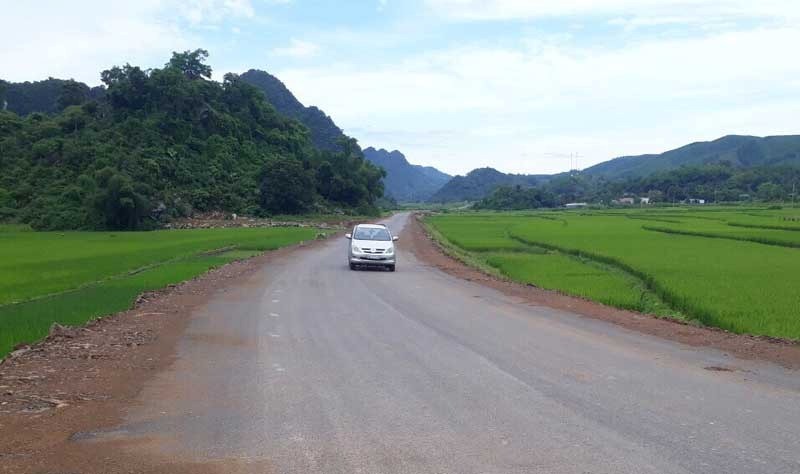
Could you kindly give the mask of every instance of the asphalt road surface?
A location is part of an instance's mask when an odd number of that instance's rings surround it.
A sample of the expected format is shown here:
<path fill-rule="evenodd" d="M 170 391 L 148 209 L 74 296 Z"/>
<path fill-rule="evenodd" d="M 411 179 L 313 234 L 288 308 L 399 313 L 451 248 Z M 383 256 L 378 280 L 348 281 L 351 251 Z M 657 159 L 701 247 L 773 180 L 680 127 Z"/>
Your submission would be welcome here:
<path fill-rule="evenodd" d="M 246 286 L 222 293 L 195 315 L 179 347 L 176 363 L 147 386 L 119 429 L 102 433 L 88 441 L 130 441 L 128 449 L 199 463 L 227 460 L 257 472 L 296 473 L 638 473 L 800 473 L 800 375 L 766 363 L 738 361 L 712 350 L 691 348 L 550 308 L 529 306 L 490 289 L 446 275 L 400 251 L 397 272 L 348 270 L 344 238 L 310 249 L 297 251 L 264 269 Z M 401 213 L 386 222 L 400 237 L 409 215 Z M 735 372 L 711 371 L 706 367 L 736 367 Z"/>

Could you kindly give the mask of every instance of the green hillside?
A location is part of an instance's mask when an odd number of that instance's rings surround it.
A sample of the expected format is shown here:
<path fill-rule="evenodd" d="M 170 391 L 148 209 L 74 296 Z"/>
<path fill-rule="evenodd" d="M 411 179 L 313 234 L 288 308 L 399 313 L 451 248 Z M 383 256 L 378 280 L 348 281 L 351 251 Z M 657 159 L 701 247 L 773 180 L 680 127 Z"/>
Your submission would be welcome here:
<path fill-rule="evenodd" d="M 473 170 L 465 176 L 457 176 L 453 178 L 434 194 L 428 201 L 438 203 L 481 200 L 497 188 L 503 186 L 515 186 L 530 187 L 546 180 L 547 176 L 537 175 L 518 175 L 502 173 L 493 168 L 486 167 Z"/>
<path fill-rule="evenodd" d="M 296 120 L 285 118 L 268 103 L 260 91 L 233 74 L 226 74 L 222 83 L 210 80 L 211 68 L 204 63 L 206 51 L 176 53 L 162 69 L 145 70 L 128 64 L 101 72 L 107 92 L 100 100 L 82 100 L 55 114 L 32 113 L 24 117 L 10 111 L 0 111 L 0 220 L 16 220 L 40 229 L 143 229 L 157 227 L 171 217 L 189 215 L 196 211 L 224 211 L 255 214 L 300 213 L 308 211 L 357 210 L 370 213 L 376 199 L 383 195 L 382 171 L 365 160 L 355 140 L 344 139 L 339 152 L 319 151 L 311 142 L 308 129 Z"/>
<path fill-rule="evenodd" d="M 280 114 L 298 121 L 305 125 L 309 130 L 312 143 L 320 150 L 335 151 L 341 151 L 341 141 L 345 136 L 341 129 L 335 124 L 331 117 L 315 106 L 305 107 L 278 78 L 264 71 L 250 69 L 241 75 L 241 80 L 254 86 L 263 92 L 267 100 Z"/>
<path fill-rule="evenodd" d="M 0 80 L 0 108 L 14 112 L 20 115 L 27 115 L 34 112 L 51 113 L 61 112 L 66 106 L 79 104 L 86 101 L 99 99 L 105 94 L 105 90 L 102 86 L 91 88 L 85 84 L 77 81 L 50 78 L 40 81 L 16 83 L 10 83 Z"/>
<path fill-rule="evenodd" d="M 664 153 L 624 157 L 617 158 L 585 169 L 584 174 L 611 179 L 617 179 L 643 177 L 656 172 L 667 171 L 686 166 L 698 166 L 714 164 L 727 163 L 734 167 L 749 168 L 759 166 L 770 166 L 787 165 L 800 166 L 800 135 L 786 136 L 759 137 L 730 135 L 710 142 L 693 143 Z"/>

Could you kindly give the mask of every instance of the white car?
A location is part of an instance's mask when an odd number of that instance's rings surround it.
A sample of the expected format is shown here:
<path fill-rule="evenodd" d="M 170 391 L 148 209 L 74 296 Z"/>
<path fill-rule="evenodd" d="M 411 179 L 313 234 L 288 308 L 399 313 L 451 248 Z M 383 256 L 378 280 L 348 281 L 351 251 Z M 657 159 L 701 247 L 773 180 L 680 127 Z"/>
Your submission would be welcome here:
<path fill-rule="evenodd" d="M 354 270 L 361 266 L 383 267 L 395 272 L 396 264 L 396 255 L 394 243 L 399 238 L 392 235 L 388 228 L 381 224 L 359 224 L 354 227 L 352 233 L 345 234 L 347 238 L 351 240 L 348 250 L 348 261 L 350 269 Z"/>

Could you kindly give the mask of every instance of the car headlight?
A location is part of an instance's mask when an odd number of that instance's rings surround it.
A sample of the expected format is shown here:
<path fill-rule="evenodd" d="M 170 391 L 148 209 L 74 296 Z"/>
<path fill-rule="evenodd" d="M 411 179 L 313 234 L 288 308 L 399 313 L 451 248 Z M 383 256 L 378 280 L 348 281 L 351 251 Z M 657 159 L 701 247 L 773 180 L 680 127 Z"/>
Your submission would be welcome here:
<path fill-rule="evenodd" d="M 360 248 L 354 245 L 352 247 L 352 251 L 355 253 L 360 253 L 362 252 Z"/>
<path fill-rule="evenodd" d="M 394 252 L 394 251 L 393 247 L 389 247 L 391 248 L 386 249 L 384 253 L 387 254 L 393 254 Z"/>

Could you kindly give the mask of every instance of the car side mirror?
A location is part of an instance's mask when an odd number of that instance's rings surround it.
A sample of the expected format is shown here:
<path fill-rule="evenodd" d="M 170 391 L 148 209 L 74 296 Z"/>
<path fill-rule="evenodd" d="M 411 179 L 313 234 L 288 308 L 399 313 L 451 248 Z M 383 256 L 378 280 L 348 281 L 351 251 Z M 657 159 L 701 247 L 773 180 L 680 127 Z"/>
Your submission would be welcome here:
<path fill-rule="evenodd" d="M 399 239 L 399 237 L 397 236 L 393 236 L 392 239 L 394 241 L 398 241 Z"/>
<path fill-rule="evenodd" d="M 348 233 L 344 235 L 346 236 L 345 237 L 348 239 L 352 239 L 352 234 Z"/>

